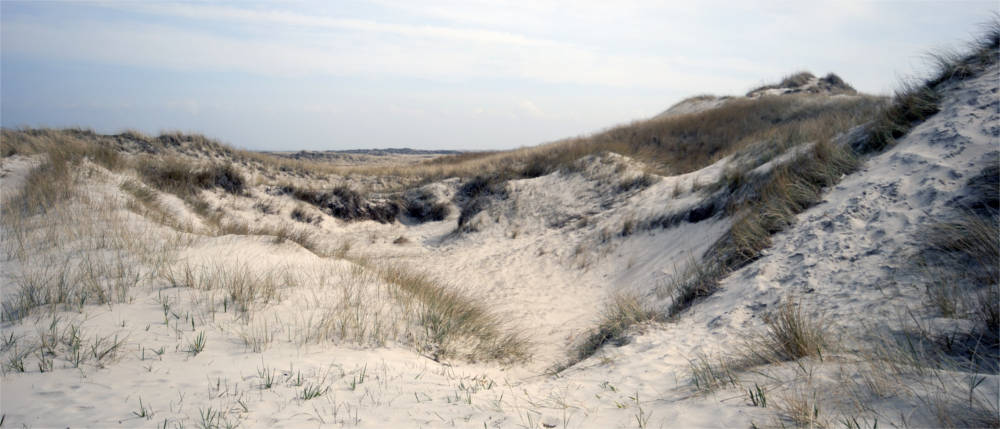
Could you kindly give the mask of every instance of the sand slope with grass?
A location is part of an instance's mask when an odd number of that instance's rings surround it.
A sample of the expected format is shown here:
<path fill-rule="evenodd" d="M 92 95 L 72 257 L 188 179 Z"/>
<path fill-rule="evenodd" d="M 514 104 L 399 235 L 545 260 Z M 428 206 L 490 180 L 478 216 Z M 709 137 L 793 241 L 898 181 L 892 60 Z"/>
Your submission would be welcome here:
<path fill-rule="evenodd" d="M 589 136 L 511 152 L 436 156 L 429 160 L 349 166 L 235 150 L 200 136 L 123 134 L 108 136 L 80 130 L 4 130 L 0 175 L 0 369 L 0 425 L 7 427 L 482 427 L 511 428 L 712 427 L 1000 427 L 997 209 L 1000 202 L 1000 123 L 996 55 L 1000 32 L 993 32 L 971 54 L 944 61 L 940 76 L 902 91 L 891 100 L 854 93 L 840 78 L 797 74 L 745 97 L 696 97 L 656 117 Z"/>

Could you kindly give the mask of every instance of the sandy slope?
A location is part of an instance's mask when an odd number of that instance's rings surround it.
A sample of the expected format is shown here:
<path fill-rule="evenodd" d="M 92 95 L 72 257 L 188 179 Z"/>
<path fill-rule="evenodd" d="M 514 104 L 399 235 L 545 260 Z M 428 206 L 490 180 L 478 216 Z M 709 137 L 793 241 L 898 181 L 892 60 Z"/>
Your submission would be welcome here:
<path fill-rule="evenodd" d="M 633 172 L 628 160 L 612 155 L 585 161 L 582 170 L 510 182 L 508 199 L 478 214 L 479 233 L 452 235 L 457 212 L 444 221 L 413 225 L 347 224 L 327 219 L 315 230 L 327 243 L 351 243 L 351 253 L 404 263 L 482 298 L 535 341 L 533 362 L 510 368 L 459 362 L 436 363 L 404 345 L 409 324 L 396 319 L 399 340 L 366 347 L 350 341 L 302 341 L 311 321 L 336 308 L 340 294 L 363 289 L 371 313 L 394 315 L 394 305 L 376 292 L 382 287 L 376 279 L 355 279 L 351 262 L 318 257 L 294 244 L 261 237 L 197 237 L 170 253 L 170 264 L 202 264 L 289 273 L 294 279 L 280 278 L 279 299 L 258 311 L 249 322 L 230 311 L 219 311 L 219 294 L 171 286 L 158 277 L 136 290 L 131 303 L 87 307 L 81 312 L 58 312 L 60 326 L 78 323 L 86 338 L 123 338 L 115 359 L 74 368 L 57 358 L 53 371 L 6 372 L 0 380 L 0 402 L 8 427 L 57 427 L 192 427 L 233 424 L 245 427 L 567 427 L 745 427 L 770 420 L 774 410 L 750 406 L 742 389 L 724 389 L 709 395 L 696 394 L 688 382 L 689 361 L 701 353 L 728 353 L 763 326 L 762 318 L 782 299 L 793 295 L 809 313 L 822 315 L 845 341 L 859 336 L 866 326 L 897 323 L 908 309 L 921 309 L 921 291 L 914 287 L 909 259 L 925 223 L 949 214 L 949 200 L 969 176 L 998 158 L 997 67 L 948 91 L 941 112 L 828 192 L 824 202 L 801 214 L 797 224 L 777 237 L 763 258 L 725 278 L 717 294 L 698 303 L 671 323 L 643 326 L 627 345 L 608 348 L 556 376 L 543 374 L 594 322 L 607 296 L 626 289 L 647 297 L 690 258 L 697 258 L 728 226 L 728 220 L 717 217 L 664 230 L 641 231 L 622 237 L 624 222 L 690 209 L 704 197 L 691 186 L 715 181 L 728 160 L 687 175 L 663 178 L 645 189 L 622 193 L 610 192 L 624 172 Z M 4 323 L 3 332 L 31 342 L 53 319 L 41 311 L 20 323 Z M 230 214 L 267 222 L 278 220 L 253 211 L 251 202 L 220 196 L 215 202 Z M 903 402 L 883 401 L 875 405 L 887 416 L 905 415 L 918 427 L 932 420 Z M 251 352 L 239 337 L 250 329 L 266 329 L 274 337 L 269 349 Z M 31 164 L 17 158 L 5 162 L 4 192 Z M 185 351 L 200 331 L 207 336 L 207 346 L 199 355 Z M 7 283 L 21 269 L 12 258 L 1 264 Z M 324 395 L 306 401 L 301 391 L 312 384 L 326 390 Z M 996 395 L 1000 378 L 987 375 L 981 388 Z M 262 388 L 265 374 L 274 374 L 273 387 Z M 115 193 L 118 177 L 100 192 Z M 164 315 L 163 302 L 169 302 L 176 315 Z M 280 211 L 295 204 L 278 198 Z M 151 418 L 141 417 L 140 397 Z M 821 362 L 817 374 L 833 369 Z M 392 244 L 401 235 L 410 243 Z"/>

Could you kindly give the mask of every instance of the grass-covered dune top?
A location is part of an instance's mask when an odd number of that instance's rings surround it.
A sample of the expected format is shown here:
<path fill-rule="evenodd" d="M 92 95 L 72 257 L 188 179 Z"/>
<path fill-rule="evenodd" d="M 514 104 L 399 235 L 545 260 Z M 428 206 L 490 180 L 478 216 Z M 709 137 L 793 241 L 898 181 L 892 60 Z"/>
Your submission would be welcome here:
<path fill-rule="evenodd" d="M 467 177 L 482 175 L 510 178 L 534 177 L 571 166 L 578 159 L 587 155 L 608 151 L 631 157 L 647 163 L 654 171 L 665 174 L 678 174 L 693 171 L 751 144 L 768 143 L 783 145 L 828 139 L 837 133 L 870 119 L 885 103 L 885 97 L 858 95 L 834 97 L 809 93 L 752 98 L 733 97 L 717 108 L 691 114 L 649 119 L 618 126 L 588 136 L 567 139 L 530 148 L 493 152 L 472 152 L 443 156 L 414 165 L 394 166 L 332 166 L 321 162 L 237 149 L 201 135 L 172 132 L 153 137 L 132 130 L 106 136 L 84 129 L 4 129 L 0 152 L 4 156 L 38 153 L 48 140 L 65 139 L 93 142 L 101 146 L 135 154 L 171 154 L 209 158 L 224 158 L 271 176 L 287 175 L 390 176 L 397 178 L 396 184 L 404 186 L 452 177 Z"/>
<path fill-rule="evenodd" d="M 486 174 L 516 178 L 537 176 L 571 166 L 573 162 L 584 156 L 607 151 L 631 157 L 647 164 L 654 172 L 670 175 L 694 171 L 750 145 L 761 144 L 785 147 L 803 142 L 826 140 L 851 127 L 868 121 L 886 102 L 886 98 L 868 95 L 831 97 L 827 95 L 796 94 L 753 98 L 731 98 L 719 107 L 689 114 L 653 118 L 618 126 L 587 136 L 568 139 L 539 146 L 511 151 L 484 153 L 469 153 L 439 158 L 425 163 L 423 173 L 433 177 L 463 176 Z"/>
<path fill-rule="evenodd" d="M 442 220 L 442 216 L 427 216 L 412 197 L 420 186 L 453 177 L 499 190 L 507 180 L 537 177 L 554 172 L 576 169 L 576 161 L 586 156 L 609 152 L 624 155 L 641 162 L 650 173 L 673 175 L 695 171 L 736 152 L 753 152 L 757 165 L 802 143 L 827 141 L 838 134 L 871 119 L 886 104 L 886 98 L 867 95 L 839 95 L 800 93 L 753 97 L 731 97 L 715 108 L 688 114 L 654 118 L 614 127 L 602 132 L 533 147 L 499 152 L 473 152 L 441 156 L 415 164 L 342 166 L 311 159 L 295 159 L 270 153 L 241 150 L 201 135 L 172 132 L 153 137 L 132 130 L 107 136 L 83 129 L 3 129 L 0 138 L 0 153 L 5 157 L 16 154 L 31 155 L 67 147 L 97 155 L 96 159 L 119 163 L 128 161 L 151 186 L 179 195 L 197 207 L 194 190 L 218 186 L 230 192 L 241 192 L 245 186 L 266 185 L 280 189 L 342 220 L 374 220 L 389 224 L 402 214 L 418 219 Z M 476 211 L 459 202 L 466 214 Z M 447 211 L 437 206 L 435 214 Z M 303 198 L 308 194 L 325 198 Z"/>

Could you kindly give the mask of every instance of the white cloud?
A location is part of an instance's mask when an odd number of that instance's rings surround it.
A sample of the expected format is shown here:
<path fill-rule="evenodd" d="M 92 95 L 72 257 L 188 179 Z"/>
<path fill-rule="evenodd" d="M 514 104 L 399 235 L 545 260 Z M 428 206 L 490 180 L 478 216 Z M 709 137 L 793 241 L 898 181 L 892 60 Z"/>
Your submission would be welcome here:
<path fill-rule="evenodd" d="M 525 99 L 518 103 L 518 107 L 524 112 L 530 116 L 535 117 L 543 117 L 544 113 L 537 105 L 530 100 Z"/>
<path fill-rule="evenodd" d="M 429 25 L 410 25 L 380 22 L 366 19 L 345 19 L 301 14 L 278 10 L 259 11 L 240 8 L 185 4 L 126 3 L 112 5 L 142 12 L 203 20 L 222 20 L 250 24 L 273 24 L 297 27 L 308 27 L 333 30 L 343 30 L 393 34 L 407 37 L 436 38 L 520 46 L 537 46 L 558 47 L 563 45 L 553 41 L 528 37 L 507 32 L 470 28 L 457 28 Z"/>
<path fill-rule="evenodd" d="M 613 86 L 628 88 L 675 89 L 679 86 L 722 89 L 741 88 L 745 83 L 722 74 L 715 76 L 689 71 L 697 60 L 632 54 L 607 53 L 569 44 L 554 47 L 544 43 L 505 43 L 530 39 L 513 36 L 505 38 L 486 32 L 462 31 L 462 37 L 433 42 L 417 37 L 398 39 L 358 38 L 339 33 L 316 33 L 307 40 L 281 37 L 245 38 L 162 25 L 120 23 L 112 26 L 100 21 L 78 19 L 55 23 L 36 21 L 29 17 L 4 22 L 4 51 L 27 55 L 189 71 L 236 71 L 266 75 L 291 76 L 318 74 L 341 76 L 397 76 L 440 79 L 513 78 L 545 83 Z M 720 58 L 709 64 L 701 64 L 703 68 L 729 64 L 735 69 L 756 69 L 755 65 L 745 60 Z M 449 35 L 445 30 L 435 29 L 414 34 Z M 488 37 L 465 37 L 484 33 Z"/>

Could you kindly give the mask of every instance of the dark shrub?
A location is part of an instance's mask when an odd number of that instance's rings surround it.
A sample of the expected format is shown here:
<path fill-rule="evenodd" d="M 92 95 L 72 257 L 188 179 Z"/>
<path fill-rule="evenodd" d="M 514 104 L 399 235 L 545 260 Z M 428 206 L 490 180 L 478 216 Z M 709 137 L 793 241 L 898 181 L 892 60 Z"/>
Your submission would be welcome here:
<path fill-rule="evenodd" d="M 200 189 L 209 189 L 215 187 L 219 187 L 232 194 L 241 194 L 244 190 L 246 181 L 240 173 L 230 164 L 213 164 L 205 166 L 197 166 L 191 161 L 178 158 L 169 158 L 161 159 L 145 158 L 140 160 L 136 168 L 146 183 L 158 189 L 184 197 L 193 195 Z"/>
<path fill-rule="evenodd" d="M 779 87 L 784 88 L 796 88 L 802 86 L 806 84 L 815 77 L 812 73 L 805 71 L 799 72 L 784 78 L 779 85 Z"/>
<path fill-rule="evenodd" d="M 503 181 L 496 176 L 490 176 L 478 175 L 467 181 L 458 189 L 458 194 L 463 197 L 473 199 L 484 194 L 498 194 L 503 192 Z"/>
<path fill-rule="evenodd" d="M 436 201 L 434 194 L 420 190 L 411 193 L 407 195 L 404 207 L 406 215 L 420 222 L 435 221 L 440 221 L 445 219 L 450 213 L 450 209 L 448 205 L 444 203 Z"/>
<path fill-rule="evenodd" d="M 372 220 L 382 223 L 393 223 L 400 212 L 400 204 L 392 199 L 386 199 L 370 200 L 356 191 L 346 186 L 338 186 L 326 192 L 315 190 L 296 188 L 290 185 L 283 185 L 278 191 L 284 194 L 290 194 L 297 199 L 315 206 L 332 216 L 346 221 L 365 220 Z"/>
<path fill-rule="evenodd" d="M 882 111 L 870 128 L 870 137 L 865 141 L 866 146 L 858 148 L 863 153 L 879 151 L 893 144 L 899 138 L 908 133 L 911 128 L 938 112 L 941 95 L 937 90 L 925 85 L 916 86 L 910 85 L 905 85 L 902 89 L 895 94 L 892 105 Z"/>
<path fill-rule="evenodd" d="M 828 92 L 834 94 L 849 94 L 853 95 L 858 92 L 850 85 L 837 75 L 833 73 L 829 73 L 824 77 L 819 79 L 817 86 L 819 90 Z"/>
<path fill-rule="evenodd" d="M 245 183 L 245 179 L 230 163 L 224 164 L 217 164 L 210 167 L 205 171 L 201 173 L 209 179 L 208 181 L 213 186 L 219 187 L 231 194 L 239 194 L 244 191 Z"/>
<path fill-rule="evenodd" d="M 463 205 L 460 214 L 458 221 L 458 226 L 460 229 L 467 230 L 462 228 L 477 214 L 487 207 L 488 202 L 487 198 L 477 197 Z"/>
<path fill-rule="evenodd" d="M 304 223 L 318 223 L 319 219 L 318 217 L 311 215 L 302 207 L 297 207 L 292 210 L 290 214 L 290 218 L 296 221 Z"/>
<path fill-rule="evenodd" d="M 471 231 L 471 228 L 466 228 L 467 224 L 474 216 L 487 207 L 491 198 L 505 199 L 507 196 L 505 185 L 505 180 L 494 175 L 490 176 L 486 176 L 480 175 L 473 178 L 468 181 L 461 186 L 458 191 L 458 195 L 464 200 L 460 202 L 461 210 L 458 222 L 459 229 L 465 231 Z"/>
<path fill-rule="evenodd" d="M 960 207 L 971 211 L 981 216 L 995 215 L 1000 209 L 1000 164 L 995 163 L 986 167 L 978 174 L 967 181 L 966 188 L 966 194 L 957 201 Z M 996 159 L 997 153 L 990 154 Z"/>
<path fill-rule="evenodd" d="M 617 188 L 618 192 L 623 193 L 638 189 L 644 189 L 650 186 L 656 182 L 656 178 L 649 174 L 643 174 L 624 180 L 618 184 Z"/>

